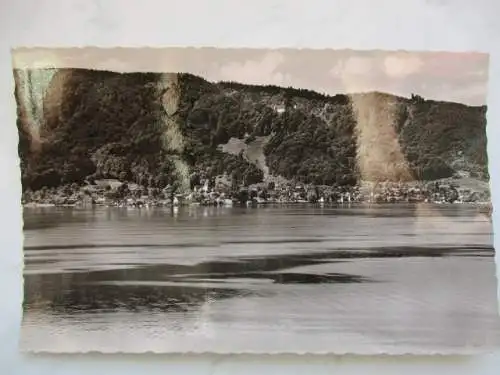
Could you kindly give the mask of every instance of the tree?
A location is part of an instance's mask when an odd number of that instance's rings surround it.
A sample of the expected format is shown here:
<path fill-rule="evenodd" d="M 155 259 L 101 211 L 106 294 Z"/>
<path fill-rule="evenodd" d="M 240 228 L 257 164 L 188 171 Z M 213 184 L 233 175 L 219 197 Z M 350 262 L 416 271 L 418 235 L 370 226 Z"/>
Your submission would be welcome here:
<path fill-rule="evenodd" d="M 130 195 L 130 190 L 128 184 L 126 183 L 122 183 L 117 189 L 116 193 L 117 197 L 121 198 L 125 198 L 129 193 Z"/>

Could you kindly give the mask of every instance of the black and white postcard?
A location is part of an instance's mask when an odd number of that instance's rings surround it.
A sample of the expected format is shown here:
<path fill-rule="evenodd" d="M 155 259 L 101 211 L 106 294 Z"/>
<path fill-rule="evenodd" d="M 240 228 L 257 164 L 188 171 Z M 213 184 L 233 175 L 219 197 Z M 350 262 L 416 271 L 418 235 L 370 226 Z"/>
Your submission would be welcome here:
<path fill-rule="evenodd" d="M 481 53 L 288 49 L 140 48 L 20 48 L 12 51 L 17 108 L 24 225 L 24 295 L 21 346 L 23 351 L 67 353 L 74 352 L 243 353 L 466 354 L 490 351 L 500 343 L 486 132 L 489 55 Z"/>

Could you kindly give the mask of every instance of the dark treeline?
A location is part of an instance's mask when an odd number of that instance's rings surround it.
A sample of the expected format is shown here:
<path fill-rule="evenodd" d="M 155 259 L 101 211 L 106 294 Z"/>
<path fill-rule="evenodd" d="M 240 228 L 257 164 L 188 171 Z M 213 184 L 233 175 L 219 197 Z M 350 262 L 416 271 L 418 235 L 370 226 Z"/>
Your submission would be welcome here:
<path fill-rule="evenodd" d="M 349 103 L 349 96 L 345 94 L 338 94 L 333 96 L 317 92 L 312 90 L 289 87 L 282 87 L 274 85 L 251 85 L 230 81 L 222 81 L 218 83 L 219 87 L 261 94 L 278 95 L 282 95 L 285 97 L 291 98 L 295 97 L 310 100 L 315 100 L 335 104 L 341 104 L 345 105 Z"/>

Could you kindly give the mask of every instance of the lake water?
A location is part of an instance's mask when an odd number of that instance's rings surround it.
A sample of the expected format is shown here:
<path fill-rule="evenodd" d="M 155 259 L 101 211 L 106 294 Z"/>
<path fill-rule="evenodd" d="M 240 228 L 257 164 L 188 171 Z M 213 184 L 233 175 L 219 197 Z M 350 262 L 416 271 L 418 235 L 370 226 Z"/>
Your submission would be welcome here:
<path fill-rule="evenodd" d="M 489 351 L 500 343 L 496 280 L 491 222 L 474 208 L 461 205 L 391 205 L 326 208 L 300 206 L 244 208 L 202 207 L 182 208 L 173 212 L 169 209 L 91 208 L 25 208 L 25 296 L 21 346 L 23 350 L 55 352 L 237 352 L 389 353 L 470 353 Z"/>

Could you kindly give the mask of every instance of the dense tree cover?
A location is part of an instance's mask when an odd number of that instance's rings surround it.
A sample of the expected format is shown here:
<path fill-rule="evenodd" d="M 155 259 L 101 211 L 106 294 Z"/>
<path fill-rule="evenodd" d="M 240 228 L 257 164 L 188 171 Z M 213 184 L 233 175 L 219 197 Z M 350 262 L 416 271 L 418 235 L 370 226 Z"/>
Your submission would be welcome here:
<path fill-rule="evenodd" d="M 353 135 L 355 123 L 349 106 L 342 106 L 336 110 L 343 114 L 337 117 L 335 121 L 328 123 L 313 115 L 309 115 L 297 110 L 291 110 L 286 117 L 284 126 L 274 134 L 265 148 L 268 165 L 273 173 L 289 178 L 294 178 L 302 182 L 318 184 L 355 184 L 357 180 L 356 149 L 355 139 Z"/>
<path fill-rule="evenodd" d="M 34 190 L 100 178 L 113 178 L 159 188 L 174 184 L 179 177 L 175 167 L 175 160 L 182 160 L 190 167 L 191 185 L 201 177 L 213 179 L 216 175 L 228 174 L 235 188 L 262 181 L 263 172 L 242 155 L 232 155 L 221 151 L 219 146 L 228 142 L 233 136 L 249 143 L 258 136 L 269 137 L 264 152 L 270 173 L 309 183 L 322 184 L 355 184 L 359 178 L 357 160 L 356 117 L 348 95 L 329 96 L 311 91 L 273 86 L 254 86 L 231 82 L 211 83 L 190 74 L 178 74 L 180 102 L 177 109 L 170 119 L 178 125 L 183 147 L 175 151 L 165 149 L 165 112 L 160 101 L 164 92 L 158 84 L 162 75 L 150 73 L 118 73 L 63 68 L 55 73 L 42 104 L 44 117 L 39 121 L 39 139 L 35 148 L 30 129 L 35 125 L 26 120 L 26 93 L 16 84 L 18 108 L 19 149 L 24 187 Z M 467 171 L 480 178 L 487 178 L 487 167 L 485 125 L 485 107 L 470 107 L 460 104 L 429 101 L 417 96 L 408 99 L 375 93 L 389 106 L 396 102 L 396 116 L 393 124 L 403 152 L 415 178 L 432 179 L 450 176 L 458 170 Z M 276 110 L 276 105 L 285 107 L 284 113 Z"/>
<path fill-rule="evenodd" d="M 25 186 L 36 190 L 42 186 L 53 186 L 75 182 L 82 182 L 87 176 L 116 178 L 124 174 L 128 177 L 134 177 L 134 169 L 140 166 L 151 172 L 159 161 L 157 157 L 161 148 L 159 140 L 161 132 L 157 123 L 158 114 L 161 109 L 157 100 L 156 85 L 157 76 L 153 74 L 121 74 L 99 71 L 71 70 L 60 70 L 55 75 L 48 89 L 43 104 L 44 116 L 38 125 L 41 145 L 39 151 L 28 159 L 30 172 L 23 181 Z M 18 103 L 22 103 L 23 95 L 18 95 Z"/>
<path fill-rule="evenodd" d="M 418 177 L 425 179 L 433 179 L 451 176 L 457 170 L 467 171 L 474 177 L 482 179 L 489 179 L 487 167 L 488 162 L 486 148 L 486 107 L 472 107 L 456 103 L 439 102 L 430 100 L 425 100 L 420 99 L 407 105 L 406 109 L 412 121 L 400 129 L 401 144 L 404 150 L 407 159 L 412 165 Z"/>
<path fill-rule="evenodd" d="M 215 88 L 207 91 L 205 82 L 198 92 L 194 86 L 200 85 L 189 76 L 190 82 L 185 87 L 188 104 L 183 105 L 186 115 L 184 131 L 189 144 L 185 151 L 188 158 L 197 155 L 192 159 L 223 160 L 231 156 L 219 158 L 206 154 L 218 145 L 226 143 L 233 137 L 241 139 L 247 135 L 247 144 L 257 136 L 272 136 L 264 151 L 271 173 L 311 183 L 356 183 L 355 145 L 353 135 L 354 122 L 347 96 L 341 95 L 330 97 L 307 90 L 302 90 L 272 86 L 253 86 L 230 82 L 214 84 Z M 327 123 L 318 117 L 292 105 L 294 98 L 318 101 L 321 106 L 326 102 L 334 106 L 333 121 Z M 251 180 L 257 182 L 262 177 L 253 167 L 242 167 L 238 170 L 247 169 L 245 173 L 253 176 Z M 282 104 L 287 110 L 281 114 L 274 110 L 272 103 Z M 245 162 L 240 155 L 240 163 Z M 218 173 L 224 169 L 218 168 Z"/>
<path fill-rule="evenodd" d="M 217 144 L 204 129 L 195 126 L 191 133 L 188 126 L 184 126 L 186 147 L 180 156 L 163 148 L 165 134 L 164 113 L 161 102 L 162 92 L 157 84 L 160 79 L 160 74 L 144 73 L 121 74 L 103 71 L 93 71 L 74 69 L 62 69 L 55 74 L 42 105 L 45 110 L 43 119 L 38 124 L 41 142 L 40 149 L 35 153 L 31 152 L 30 125 L 23 114 L 27 93 L 23 93 L 19 84 L 16 85 L 16 97 L 18 104 L 19 154 L 22 161 L 23 187 L 37 190 L 44 186 L 53 187 L 70 183 L 103 178 L 113 178 L 161 188 L 173 183 L 177 177 L 173 161 L 179 157 L 187 161 L 195 173 L 203 173 L 206 177 L 227 172 L 233 173 L 240 183 L 252 183 L 262 178 L 262 173 L 253 165 L 239 157 L 222 153 L 216 149 Z M 206 82 L 194 76 L 185 75 L 183 104 L 190 98 L 189 89 L 195 88 L 195 95 L 202 91 L 201 83 Z M 192 114 L 179 110 L 181 121 Z"/>

